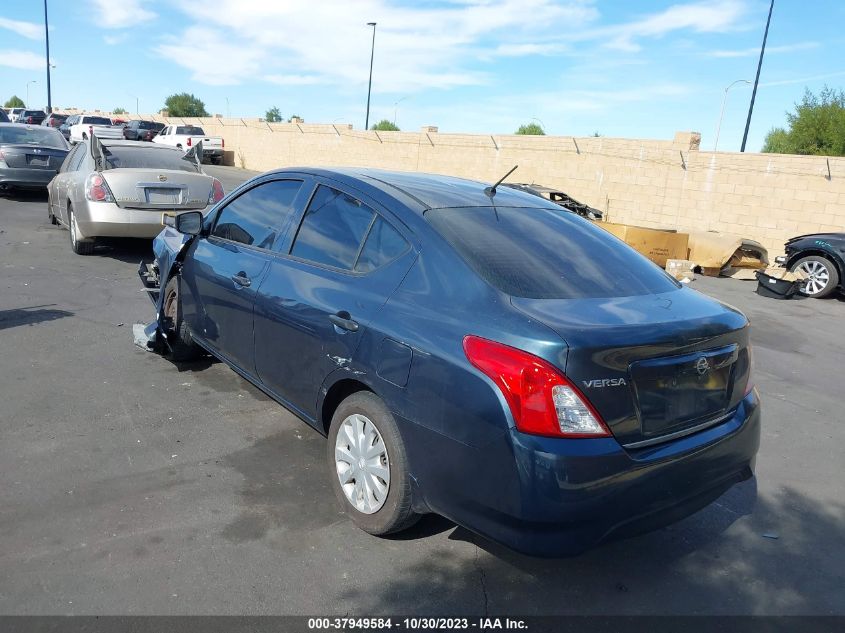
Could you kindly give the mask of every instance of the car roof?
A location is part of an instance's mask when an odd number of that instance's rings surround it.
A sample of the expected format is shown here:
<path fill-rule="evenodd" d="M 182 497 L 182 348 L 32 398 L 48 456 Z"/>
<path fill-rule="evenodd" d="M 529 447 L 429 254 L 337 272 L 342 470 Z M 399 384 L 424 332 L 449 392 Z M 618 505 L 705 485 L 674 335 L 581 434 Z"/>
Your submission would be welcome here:
<path fill-rule="evenodd" d="M 111 139 L 99 139 L 101 144 L 107 148 L 114 147 L 129 147 L 138 149 L 162 151 L 166 150 L 184 153 L 184 150 L 174 147 L 166 145 L 145 143 L 141 144 L 136 141 Z"/>
<path fill-rule="evenodd" d="M 404 172 L 365 168 L 345 168 L 315 169 L 305 168 L 278 170 L 278 174 L 293 171 L 334 179 L 359 188 L 368 186 L 394 198 L 401 197 L 408 206 L 422 212 L 430 209 L 468 207 L 488 207 L 494 204 L 500 207 L 531 207 L 559 209 L 557 205 L 537 196 L 505 187 L 498 187 L 492 201 L 485 190 L 492 184 L 479 181 L 444 175 L 414 172 Z"/>

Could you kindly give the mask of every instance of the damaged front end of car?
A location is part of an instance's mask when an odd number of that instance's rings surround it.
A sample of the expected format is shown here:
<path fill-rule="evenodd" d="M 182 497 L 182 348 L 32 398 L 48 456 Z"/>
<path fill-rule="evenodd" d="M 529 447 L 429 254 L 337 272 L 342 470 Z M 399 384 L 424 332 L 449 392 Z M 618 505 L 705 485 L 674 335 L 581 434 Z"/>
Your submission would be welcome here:
<path fill-rule="evenodd" d="M 163 217 L 164 230 L 153 240 L 153 252 L 155 259 L 151 262 L 142 260 L 139 265 L 138 274 L 143 286 L 142 290 L 146 292 L 155 306 L 156 319 L 147 324 L 137 323 L 133 326 L 134 343 L 145 350 L 163 354 L 172 352 L 170 341 L 175 339 L 175 326 L 174 319 L 165 315 L 163 289 L 169 279 L 178 272 L 181 265 L 181 259 L 186 247 L 194 239 L 193 235 L 181 233 L 174 228 L 172 216 Z"/>

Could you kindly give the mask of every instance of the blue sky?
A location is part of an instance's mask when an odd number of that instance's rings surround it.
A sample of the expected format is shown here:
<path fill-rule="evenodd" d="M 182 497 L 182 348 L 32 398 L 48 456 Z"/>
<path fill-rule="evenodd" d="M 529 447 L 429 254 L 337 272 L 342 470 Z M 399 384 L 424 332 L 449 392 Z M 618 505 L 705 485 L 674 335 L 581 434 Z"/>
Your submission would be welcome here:
<path fill-rule="evenodd" d="M 402 129 L 416 130 L 423 125 L 437 125 L 442 132 L 511 133 L 522 123 L 538 120 L 549 134 L 585 136 L 597 131 L 604 136 L 667 139 L 680 129 L 702 132 L 702 149 L 712 149 L 724 88 L 736 79 L 754 79 L 769 0 L 418 0 L 414 2 L 378 0 L 49 0 L 53 105 L 105 110 L 120 106 L 134 111 L 137 97 L 142 113 L 158 110 L 169 93 L 188 91 L 203 99 L 209 112 L 247 117 L 261 116 L 274 104 L 286 116 L 297 114 L 311 122 L 364 124 L 372 31 L 365 22 L 377 21 L 370 121 L 393 118 Z M 841 0 L 776 0 L 747 149 L 757 151 L 770 127 L 785 124 L 785 114 L 808 88 L 845 87 L 845 3 Z M 47 103 L 41 2 L 3 2 L 0 11 L 0 100 L 15 93 L 24 98 L 30 80 L 30 104 L 37 108 Z M 751 89 L 740 83 L 730 90 L 718 149 L 739 150 Z"/>

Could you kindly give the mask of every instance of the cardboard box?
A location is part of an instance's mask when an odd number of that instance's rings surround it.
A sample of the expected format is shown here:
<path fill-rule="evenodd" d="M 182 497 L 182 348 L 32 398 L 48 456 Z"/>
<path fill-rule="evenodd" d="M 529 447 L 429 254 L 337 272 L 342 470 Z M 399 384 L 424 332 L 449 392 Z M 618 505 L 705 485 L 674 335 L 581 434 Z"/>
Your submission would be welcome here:
<path fill-rule="evenodd" d="M 614 235 L 664 269 L 669 259 L 687 259 L 689 235 L 685 233 L 619 224 L 603 222 L 596 224 Z"/>

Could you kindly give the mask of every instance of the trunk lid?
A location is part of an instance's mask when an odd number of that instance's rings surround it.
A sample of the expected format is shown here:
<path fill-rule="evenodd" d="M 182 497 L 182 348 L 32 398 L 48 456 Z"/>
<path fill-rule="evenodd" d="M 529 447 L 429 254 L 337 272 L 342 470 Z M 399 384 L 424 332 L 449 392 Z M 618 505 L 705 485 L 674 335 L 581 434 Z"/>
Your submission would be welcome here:
<path fill-rule="evenodd" d="M 749 377 L 749 363 L 747 319 L 739 312 L 685 287 L 676 291 L 658 294 L 614 298 L 546 299 L 511 298 L 515 307 L 554 330 L 566 341 L 568 348 L 564 372 L 597 409 L 618 441 L 629 449 L 656 443 L 688 433 L 724 418 L 742 400 Z"/>
<path fill-rule="evenodd" d="M 202 173 L 172 170 L 154 170 L 137 168 L 120 168 L 101 171 L 115 199 L 115 204 L 121 208 L 144 209 L 154 211 L 205 209 L 212 191 L 212 178 Z"/>
<path fill-rule="evenodd" d="M 69 151 L 63 149 L 35 146 L 27 144 L 0 145 L 0 151 L 3 155 L 5 161 L 10 168 L 39 169 L 51 170 L 55 171 L 59 169 Z"/>

